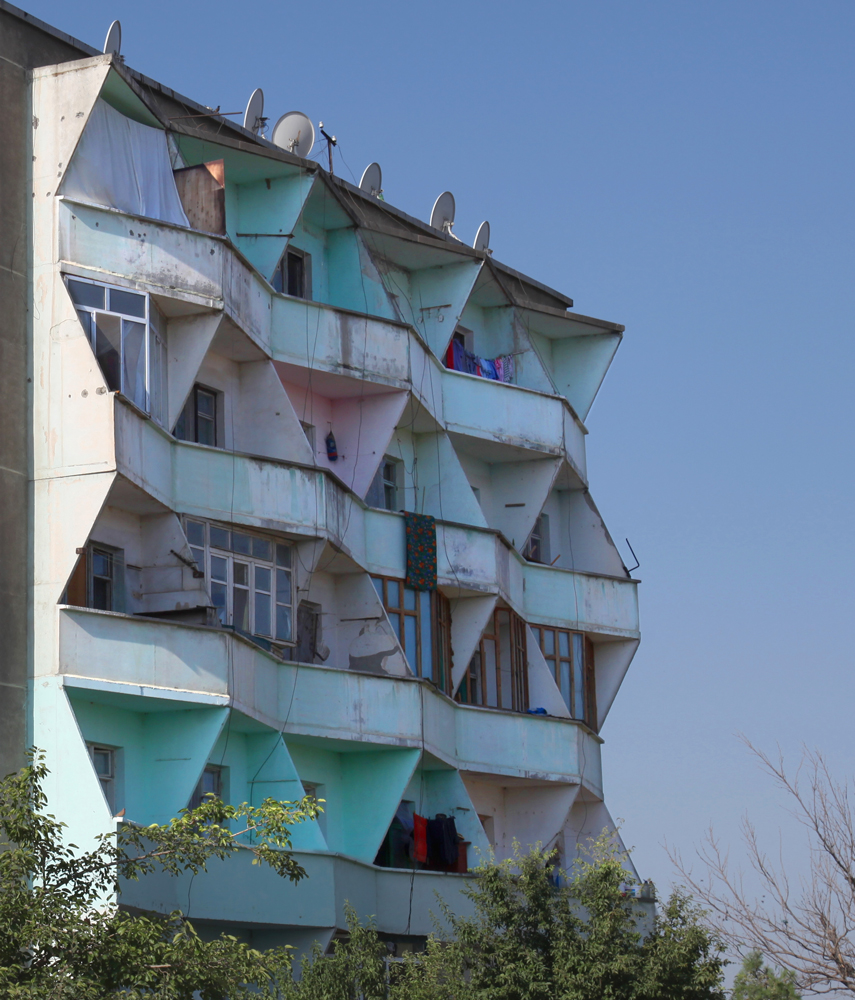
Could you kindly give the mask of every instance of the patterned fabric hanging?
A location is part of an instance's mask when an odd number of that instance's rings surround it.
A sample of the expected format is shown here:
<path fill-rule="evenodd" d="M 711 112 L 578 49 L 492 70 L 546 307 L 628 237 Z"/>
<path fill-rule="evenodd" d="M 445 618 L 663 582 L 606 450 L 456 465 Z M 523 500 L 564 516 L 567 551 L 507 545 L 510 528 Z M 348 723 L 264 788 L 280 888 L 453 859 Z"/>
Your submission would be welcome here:
<path fill-rule="evenodd" d="M 405 512 L 406 542 L 406 585 L 417 590 L 434 590 L 437 585 L 437 552 L 435 519 L 431 516 Z"/>

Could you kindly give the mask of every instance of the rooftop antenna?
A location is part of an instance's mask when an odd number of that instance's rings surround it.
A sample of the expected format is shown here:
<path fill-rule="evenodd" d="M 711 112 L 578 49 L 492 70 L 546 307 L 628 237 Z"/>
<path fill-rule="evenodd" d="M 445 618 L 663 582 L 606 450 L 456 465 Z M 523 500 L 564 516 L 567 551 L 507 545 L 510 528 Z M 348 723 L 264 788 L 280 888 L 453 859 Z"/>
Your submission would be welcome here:
<path fill-rule="evenodd" d="M 314 145 L 315 139 L 314 128 L 309 118 L 301 112 L 293 111 L 281 116 L 274 126 L 271 139 L 274 144 L 299 157 L 306 158 Z"/>
<path fill-rule="evenodd" d="M 488 221 L 484 221 L 479 227 L 474 240 L 473 246 L 475 250 L 490 253 L 489 247 L 490 237 L 490 225 Z"/>
<path fill-rule="evenodd" d="M 262 88 L 256 88 L 252 93 L 248 101 L 244 115 L 243 123 L 243 127 L 257 135 L 263 131 L 266 125 L 267 119 L 263 117 L 264 98 Z"/>
<path fill-rule="evenodd" d="M 104 54 L 111 54 L 119 56 L 121 48 L 121 25 L 119 20 L 114 20 L 108 30 L 105 40 L 103 50 Z"/>
<path fill-rule="evenodd" d="M 377 162 L 373 162 L 366 167 L 359 184 L 360 189 L 369 193 L 371 196 L 379 198 L 382 196 L 382 174 L 380 166 Z"/>
<path fill-rule="evenodd" d="M 448 235 L 452 235 L 452 229 L 454 222 L 456 206 L 453 194 L 449 191 L 444 191 L 437 199 L 433 207 L 430 218 L 430 226 L 440 230 Z"/>
<path fill-rule="evenodd" d="M 334 135 L 329 135 L 324 129 L 324 125 L 321 120 L 318 125 L 322 135 L 327 141 L 329 161 L 329 171 L 332 176 L 334 172 L 333 167 L 333 147 L 337 145 L 337 141 Z"/>

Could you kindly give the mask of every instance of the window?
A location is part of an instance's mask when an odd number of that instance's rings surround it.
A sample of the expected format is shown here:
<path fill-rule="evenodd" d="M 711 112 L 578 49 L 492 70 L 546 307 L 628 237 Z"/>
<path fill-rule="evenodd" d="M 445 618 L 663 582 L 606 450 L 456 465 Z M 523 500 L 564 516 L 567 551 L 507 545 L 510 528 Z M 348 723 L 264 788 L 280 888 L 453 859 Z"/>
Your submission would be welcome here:
<path fill-rule="evenodd" d="M 96 542 L 92 542 L 79 552 L 79 559 L 61 599 L 61 603 L 107 611 L 124 611 L 124 554 L 122 550 Z"/>
<path fill-rule="evenodd" d="M 567 707 L 572 717 L 595 728 L 596 722 L 596 713 L 593 645 L 583 633 L 533 624 L 532 631 L 551 670 Z"/>
<path fill-rule="evenodd" d="M 205 767 L 202 775 L 190 799 L 188 806 L 191 810 L 196 808 L 202 804 L 207 794 L 212 794 L 218 798 L 222 798 L 222 768 L 215 765 L 209 765 Z"/>
<path fill-rule="evenodd" d="M 271 283 L 275 291 L 299 298 L 311 299 L 312 295 L 311 272 L 311 255 L 294 247 L 289 247 L 285 252 L 279 262 L 274 273 Z"/>
<path fill-rule="evenodd" d="M 440 690 L 449 693 L 451 689 L 451 669 L 452 663 L 450 602 L 441 592 L 416 590 L 407 586 L 400 579 L 372 577 L 372 581 L 412 670 L 418 676 L 432 680 Z"/>
<path fill-rule="evenodd" d="M 463 703 L 525 712 L 528 705 L 527 652 L 525 633 L 525 622 L 509 608 L 500 607 L 495 609 L 492 619 L 482 635 L 478 648 L 472 658 L 457 695 L 457 700 Z"/>
<path fill-rule="evenodd" d="M 549 546 L 549 520 L 548 515 L 542 513 L 538 517 L 522 553 L 523 557 L 531 562 L 550 564 Z"/>
<path fill-rule="evenodd" d="M 167 363 L 166 353 L 165 320 L 146 294 L 101 284 L 86 279 L 66 277 L 68 289 L 109 389 L 120 392 L 162 425 L 165 419 Z"/>
<path fill-rule="evenodd" d="M 87 744 L 90 756 L 108 805 L 113 813 L 115 813 L 116 801 L 116 754 L 114 748 L 104 746 L 96 744 Z"/>
<path fill-rule="evenodd" d="M 177 439 L 217 447 L 222 447 L 222 438 L 218 425 L 218 405 L 220 393 L 196 383 L 191 391 L 173 430 L 173 434 Z"/>
<path fill-rule="evenodd" d="M 309 423 L 302 421 L 300 421 L 301 426 L 305 434 L 307 440 L 314 454 L 315 451 L 315 426 Z"/>
<path fill-rule="evenodd" d="M 399 484 L 399 477 L 402 464 L 399 460 L 385 455 L 366 494 L 366 502 L 369 506 L 394 511 L 398 510 L 401 505 L 398 500 Z"/>
<path fill-rule="evenodd" d="M 273 539 L 193 519 L 186 519 L 185 532 L 196 563 L 208 582 L 210 596 L 221 623 L 249 635 L 264 637 L 275 643 L 293 641 L 293 599 L 291 545 Z"/>

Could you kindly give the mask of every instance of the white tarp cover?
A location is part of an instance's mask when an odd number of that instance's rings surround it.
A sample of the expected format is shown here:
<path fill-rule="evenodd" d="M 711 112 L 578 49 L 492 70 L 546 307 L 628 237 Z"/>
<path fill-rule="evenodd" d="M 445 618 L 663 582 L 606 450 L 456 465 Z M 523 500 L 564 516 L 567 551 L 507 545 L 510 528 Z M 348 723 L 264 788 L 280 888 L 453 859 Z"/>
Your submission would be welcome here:
<path fill-rule="evenodd" d="M 73 156 L 61 192 L 70 198 L 90 203 L 109 206 L 134 215 L 143 216 L 185 226 L 189 225 L 176 188 L 168 150 L 166 132 L 146 126 L 128 118 L 98 98 Z"/>

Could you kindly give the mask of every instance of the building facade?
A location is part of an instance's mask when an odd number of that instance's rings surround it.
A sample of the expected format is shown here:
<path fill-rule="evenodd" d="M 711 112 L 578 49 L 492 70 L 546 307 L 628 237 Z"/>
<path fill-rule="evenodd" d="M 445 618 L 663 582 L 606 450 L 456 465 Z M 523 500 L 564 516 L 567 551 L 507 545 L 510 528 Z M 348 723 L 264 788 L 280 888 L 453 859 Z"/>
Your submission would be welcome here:
<path fill-rule="evenodd" d="M 623 327 L 572 312 L 572 300 L 269 142 L 3 3 L 4 78 L 21 144 L 1 162 L 5 213 L 19 212 L 14 247 L 4 227 L 8 308 L 2 322 L 7 440 L 3 532 L 31 575 L 25 602 L 7 564 L 2 587 L 18 601 L 7 632 L 17 651 L 1 678 L 7 690 L 4 771 L 16 766 L 28 742 L 48 754 L 50 803 L 79 845 L 119 822 L 163 822 L 210 790 L 235 803 L 316 795 L 326 801 L 323 815 L 294 829 L 294 848 L 310 877 L 294 887 L 241 855 L 192 880 L 153 877 L 120 888 L 122 905 L 162 910 L 184 908 L 200 924 L 242 930 L 257 942 L 326 943 L 342 926 L 346 900 L 391 940 L 416 941 L 430 932 L 436 890 L 461 909 L 461 872 L 488 851 L 507 858 L 515 843 L 557 846 L 567 864 L 587 837 L 613 825 L 604 801 L 599 732 L 639 642 L 636 588 L 588 492 L 585 419 L 621 339 Z M 429 847 L 418 845 L 422 820 L 427 820 Z"/>

